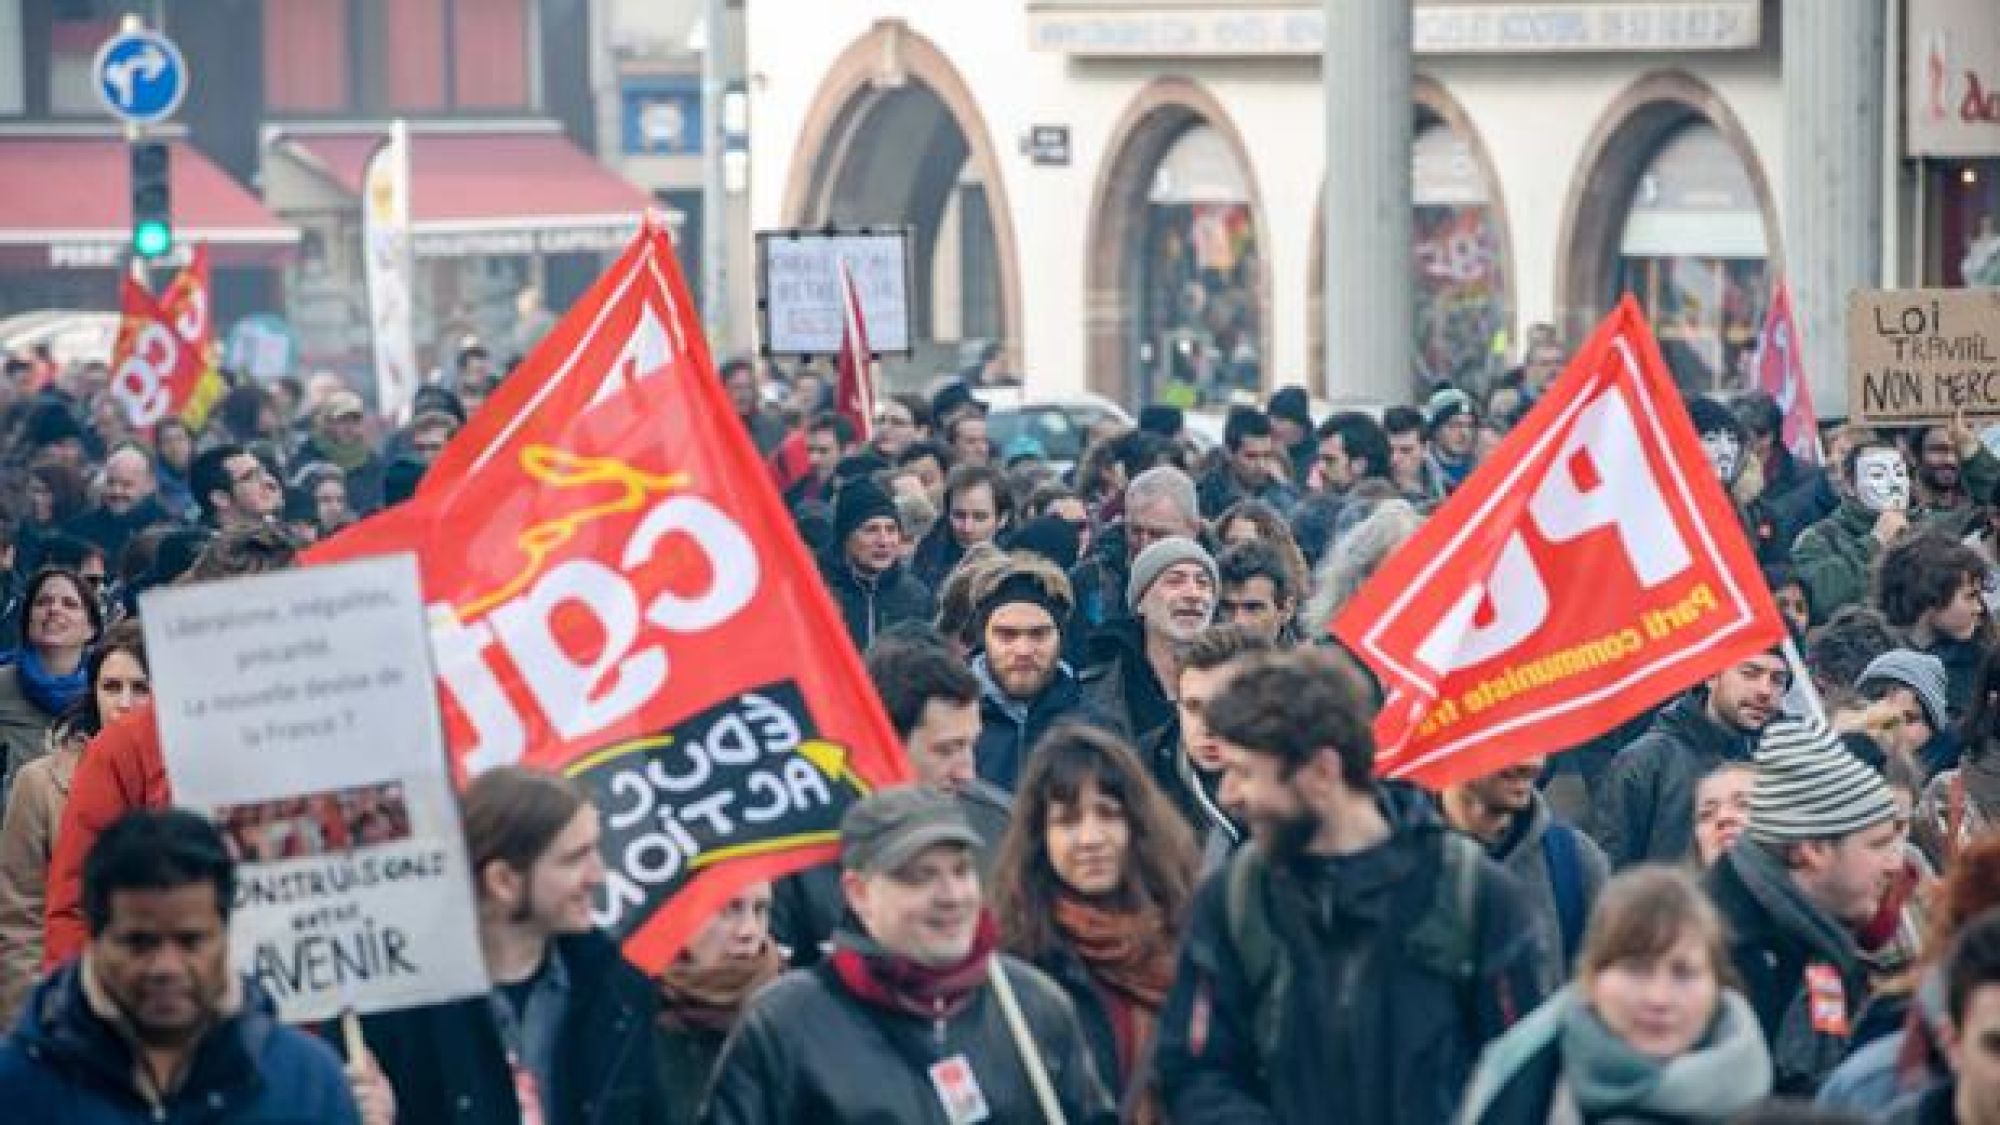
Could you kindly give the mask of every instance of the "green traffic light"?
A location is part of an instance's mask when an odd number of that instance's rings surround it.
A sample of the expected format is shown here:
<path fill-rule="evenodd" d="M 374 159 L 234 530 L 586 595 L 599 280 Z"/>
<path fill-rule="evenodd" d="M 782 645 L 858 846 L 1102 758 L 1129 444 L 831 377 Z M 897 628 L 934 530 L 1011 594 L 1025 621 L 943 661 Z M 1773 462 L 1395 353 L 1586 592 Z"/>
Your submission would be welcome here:
<path fill-rule="evenodd" d="M 158 220 L 142 220 L 135 225 L 132 236 L 133 251 L 140 259 L 151 260 L 164 256 L 170 251 L 172 244 L 172 230 L 166 222 Z"/>

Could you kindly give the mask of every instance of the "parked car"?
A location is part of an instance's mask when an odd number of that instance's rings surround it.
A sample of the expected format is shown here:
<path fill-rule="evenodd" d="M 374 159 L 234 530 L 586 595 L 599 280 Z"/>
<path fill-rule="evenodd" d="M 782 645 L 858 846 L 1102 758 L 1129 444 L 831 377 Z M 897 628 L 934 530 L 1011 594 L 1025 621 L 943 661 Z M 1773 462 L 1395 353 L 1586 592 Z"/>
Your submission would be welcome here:
<path fill-rule="evenodd" d="M 1013 440 L 1024 435 L 1039 440 L 1049 464 L 1060 472 L 1068 473 L 1080 456 L 1093 426 L 1108 418 L 1125 427 L 1136 424 L 1131 415 L 1111 399 L 1089 392 L 1030 397 L 1020 388 L 984 388 L 973 391 L 976 398 L 988 407 L 987 434 L 997 460 Z"/>

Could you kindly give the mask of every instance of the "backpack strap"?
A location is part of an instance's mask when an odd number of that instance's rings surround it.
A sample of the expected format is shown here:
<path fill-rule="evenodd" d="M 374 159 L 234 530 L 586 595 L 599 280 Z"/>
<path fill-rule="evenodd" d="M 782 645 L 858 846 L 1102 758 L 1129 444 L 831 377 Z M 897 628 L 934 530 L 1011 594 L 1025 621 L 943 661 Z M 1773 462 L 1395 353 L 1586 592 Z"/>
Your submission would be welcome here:
<path fill-rule="evenodd" d="M 1229 937 L 1254 1002 L 1252 1039 L 1261 1067 L 1274 1056 L 1281 1028 L 1284 996 L 1290 989 L 1293 969 L 1270 920 L 1265 866 L 1259 849 L 1251 845 L 1238 848 L 1229 860 L 1225 903 Z"/>
<path fill-rule="evenodd" d="M 1578 952 L 1585 924 L 1578 847 L 1571 826 L 1553 822 L 1542 835 L 1541 845 L 1555 900 L 1563 963 L 1568 966 Z"/>
<path fill-rule="evenodd" d="M 1413 958 L 1427 968 L 1463 986 L 1477 977 L 1479 863 L 1485 857 L 1480 843 L 1458 832 L 1445 832 L 1441 834 L 1439 876 L 1434 882 L 1431 902 L 1406 937 L 1406 947 Z"/>

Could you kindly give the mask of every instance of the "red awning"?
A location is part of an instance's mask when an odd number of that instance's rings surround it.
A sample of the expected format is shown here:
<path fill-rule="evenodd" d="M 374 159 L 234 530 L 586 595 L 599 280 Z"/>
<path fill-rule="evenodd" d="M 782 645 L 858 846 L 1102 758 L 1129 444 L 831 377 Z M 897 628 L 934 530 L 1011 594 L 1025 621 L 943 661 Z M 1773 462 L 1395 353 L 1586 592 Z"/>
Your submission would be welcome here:
<path fill-rule="evenodd" d="M 121 137 L 0 137 L 0 260 L 30 268 L 117 268 L 129 244 L 131 219 L 128 145 Z M 211 249 L 212 260 L 221 265 L 270 264 L 282 259 L 299 241 L 299 231 L 273 217 L 256 197 L 186 141 L 170 141 L 172 206 L 176 239 L 182 247 L 205 242 Z"/>
<path fill-rule="evenodd" d="M 412 134 L 410 212 L 413 242 L 419 258 L 615 250 L 625 245 L 651 201 L 646 193 L 613 173 L 558 133 L 514 133 Z M 286 134 L 281 143 L 282 150 L 350 194 L 359 196 L 367 161 L 386 137 L 378 133 Z"/>

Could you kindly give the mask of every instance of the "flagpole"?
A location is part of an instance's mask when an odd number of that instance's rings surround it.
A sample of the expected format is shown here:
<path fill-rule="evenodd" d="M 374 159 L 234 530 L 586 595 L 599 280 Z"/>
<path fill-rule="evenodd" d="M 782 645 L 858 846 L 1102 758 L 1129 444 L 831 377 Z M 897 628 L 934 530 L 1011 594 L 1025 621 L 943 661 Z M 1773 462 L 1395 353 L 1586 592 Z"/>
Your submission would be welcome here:
<path fill-rule="evenodd" d="M 1826 722 L 1826 710 L 1795 641 L 1789 634 L 1781 647 L 1791 674 L 1793 684 L 1806 704 L 1808 716 L 1823 726 Z"/>

